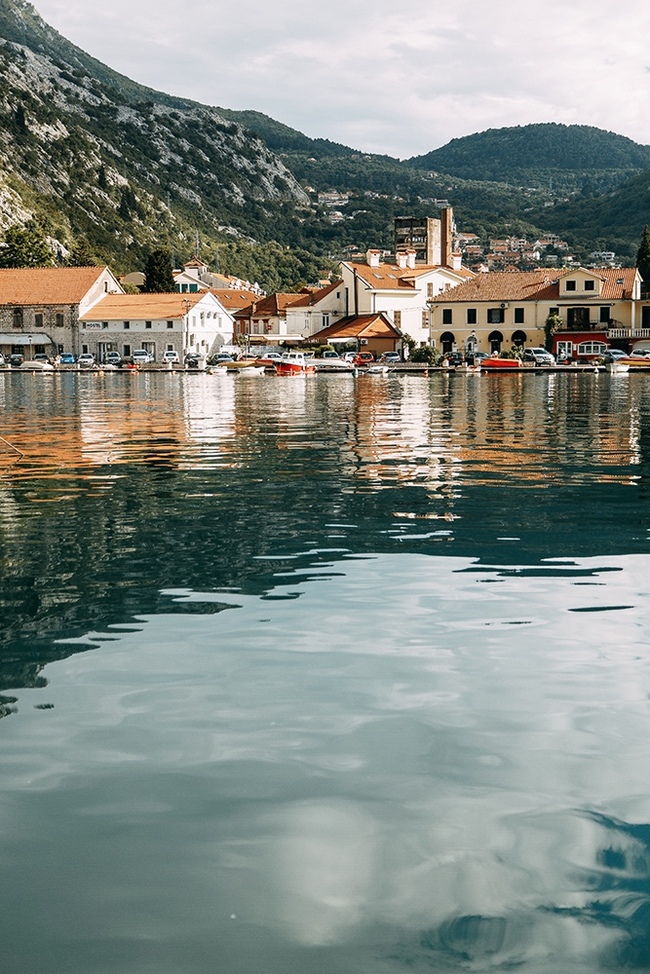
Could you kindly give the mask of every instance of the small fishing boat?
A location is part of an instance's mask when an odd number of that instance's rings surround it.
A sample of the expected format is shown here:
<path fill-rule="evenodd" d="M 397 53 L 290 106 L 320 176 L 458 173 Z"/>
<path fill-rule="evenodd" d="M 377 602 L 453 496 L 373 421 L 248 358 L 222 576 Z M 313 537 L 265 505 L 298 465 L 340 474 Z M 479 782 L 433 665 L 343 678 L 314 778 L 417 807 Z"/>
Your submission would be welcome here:
<path fill-rule="evenodd" d="M 281 359 L 275 363 L 275 370 L 278 375 L 291 375 L 315 373 L 316 369 L 313 360 L 307 359 L 304 353 L 292 351 L 283 354 Z"/>
<path fill-rule="evenodd" d="M 505 370 L 518 369 L 522 367 L 521 363 L 519 359 L 501 358 L 498 356 L 493 356 L 482 360 L 480 367 L 483 370 Z"/>
<path fill-rule="evenodd" d="M 233 372 L 236 376 L 240 377 L 263 376 L 265 373 L 265 365 L 247 365 Z"/>
<path fill-rule="evenodd" d="M 373 364 L 368 367 L 365 371 L 365 375 L 380 375 L 384 376 L 388 374 L 389 370 L 389 366 L 382 364 Z"/>

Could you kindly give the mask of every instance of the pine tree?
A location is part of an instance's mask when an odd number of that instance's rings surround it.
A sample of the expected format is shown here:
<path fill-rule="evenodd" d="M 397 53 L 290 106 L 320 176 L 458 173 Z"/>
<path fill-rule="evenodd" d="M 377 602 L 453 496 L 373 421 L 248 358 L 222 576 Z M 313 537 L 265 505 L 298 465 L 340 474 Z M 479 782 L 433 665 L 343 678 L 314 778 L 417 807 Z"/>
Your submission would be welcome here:
<path fill-rule="evenodd" d="M 650 291 L 650 228 L 646 225 L 644 229 L 640 246 L 637 253 L 636 264 L 643 281 L 642 287 L 643 291 Z"/>
<path fill-rule="evenodd" d="M 33 219 L 24 226 L 14 225 L 6 230 L 4 246 L 0 246 L 0 267 L 8 268 L 39 267 L 51 266 L 53 262 L 53 254 L 40 228 Z"/>
<path fill-rule="evenodd" d="M 167 249 L 160 248 L 151 252 L 148 256 L 144 267 L 145 283 L 143 290 L 148 293 L 159 292 L 171 292 L 175 291 L 171 254 Z"/>

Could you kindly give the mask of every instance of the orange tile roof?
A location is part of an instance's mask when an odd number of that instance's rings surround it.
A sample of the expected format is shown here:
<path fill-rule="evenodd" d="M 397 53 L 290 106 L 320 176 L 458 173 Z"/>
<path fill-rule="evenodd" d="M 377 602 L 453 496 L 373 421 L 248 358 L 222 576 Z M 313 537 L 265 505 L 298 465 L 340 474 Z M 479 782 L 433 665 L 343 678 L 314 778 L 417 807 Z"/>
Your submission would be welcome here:
<path fill-rule="evenodd" d="M 417 278 L 436 270 L 446 270 L 458 276 L 465 277 L 473 276 L 473 273 L 466 268 L 456 271 L 451 268 L 447 268 L 440 265 L 417 265 L 413 268 L 402 268 L 394 264 L 381 263 L 378 267 L 372 267 L 364 262 L 346 262 L 346 266 L 356 272 L 357 276 L 368 284 L 374 289 L 400 289 L 405 288 L 414 289 Z"/>
<path fill-rule="evenodd" d="M 41 268 L 0 268 L 0 305 L 49 305 L 78 304 L 93 286 L 105 271 L 106 267 L 86 267 L 62 268 L 55 267 Z"/>
<path fill-rule="evenodd" d="M 303 303 L 305 299 L 305 295 L 300 293 L 289 293 L 277 292 L 265 297 L 257 299 L 236 313 L 236 317 L 248 317 L 254 314 L 258 318 L 272 317 L 281 316 L 286 313 L 286 307 Z"/>
<path fill-rule="evenodd" d="M 181 294 L 177 292 L 163 293 L 117 294 L 108 295 L 82 316 L 80 320 L 152 320 L 183 318 L 188 310 L 205 297 L 205 293 L 193 293 Z"/>
<path fill-rule="evenodd" d="M 541 269 L 532 271 L 496 271 L 478 274 L 471 279 L 437 296 L 438 303 L 466 302 L 523 301 L 545 301 L 559 300 L 559 278 L 576 273 L 576 269 L 570 270 Z M 636 272 L 636 268 L 600 268 L 588 271 L 603 281 L 600 298 L 604 300 L 621 300 L 631 298 Z M 572 291 L 570 295 L 572 300 L 578 300 L 580 295 Z"/>
<path fill-rule="evenodd" d="M 259 295 L 253 292 L 244 289 L 224 288 L 210 288 L 210 293 L 214 294 L 226 310 L 233 312 L 248 307 L 253 302 L 259 299 Z"/>
<path fill-rule="evenodd" d="M 400 337 L 400 331 L 382 314 L 375 314 L 344 318 L 336 323 L 325 328 L 311 336 L 312 340 L 322 340 L 330 338 L 347 338 L 354 339 L 361 336 L 370 337 L 392 338 Z"/>

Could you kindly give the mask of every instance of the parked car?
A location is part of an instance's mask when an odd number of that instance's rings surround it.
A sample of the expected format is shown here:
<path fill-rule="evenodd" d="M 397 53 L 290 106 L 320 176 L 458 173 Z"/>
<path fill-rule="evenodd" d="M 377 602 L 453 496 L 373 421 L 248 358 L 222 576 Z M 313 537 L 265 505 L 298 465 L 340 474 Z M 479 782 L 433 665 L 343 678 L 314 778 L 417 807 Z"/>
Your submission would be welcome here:
<path fill-rule="evenodd" d="M 322 354 L 322 359 L 325 360 L 340 360 L 340 356 L 336 351 L 332 350 L 325 350 Z"/>
<path fill-rule="evenodd" d="M 464 355 L 459 351 L 453 351 L 445 354 L 443 365 L 445 361 L 449 366 L 455 367 L 459 366 L 464 364 Z"/>
<path fill-rule="evenodd" d="M 385 353 L 380 357 L 379 361 L 386 364 L 396 363 L 400 362 L 400 356 L 398 352 L 390 351 Z"/>
<path fill-rule="evenodd" d="M 354 362 L 357 353 L 354 351 L 346 351 L 343 356 L 343 360 L 350 363 Z"/>
<path fill-rule="evenodd" d="M 153 360 L 153 358 L 147 350 L 143 349 L 137 349 L 132 352 L 131 358 L 133 365 L 143 365 L 150 364 Z"/>
<path fill-rule="evenodd" d="M 209 365 L 221 365 L 236 361 L 235 360 L 232 355 L 225 353 L 218 353 L 210 358 L 208 362 Z M 187 358 L 186 363 L 187 365 Z"/>
<path fill-rule="evenodd" d="M 37 361 L 49 364 L 52 364 L 51 357 L 44 353 L 36 353 L 34 356 L 33 361 Z"/>
<path fill-rule="evenodd" d="M 162 364 L 180 364 L 180 358 L 178 352 L 174 350 L 168 350 L 163 353 L 162 360 Z"/>
<path fill-rule="evenodd" d="M 370 365 L 375 361 L 375 357 L 373 353 L 366 351 L 357 353 L 353 361 L 355 365 L 362 366 Z"/>
<path fill-rule="evenodd" d="M 531 347 L 524 350 L 523 359 L 523 363 L 531 363 L 535 365 L 543 365 L 547 366 L 551 365 L 555 365 L 555 357 L 545 349 L 540 347 Z"/>
<path fill-rule="evenodd" d="M 59 364 L 64 365 L 73 365 L 77 362 L 76 356 L 72 353 L 65 352 L 58 355 L 58 360 Z"/>
<path fill-rule="evenodd" d="M 12 367 L 19 367 L 23 364 L 24 360 L 24 356 L 21 354 L 15 353 L 10 355 L 9 360 L 9 365 Z"/>
<path fill-rule="evenodd" d="M 103 360 L 104 364 L 120 367 L 123 363 L 121 355 L 116 351 L 108 351 L 104 356 Z"/>
<path fill-rule="evenodd" d="M 194 370 L 201 370 L 205 368 L 206 363 L 206 359 L 202 356 L 196 353 L 188 353 L 185 357 L 185 364 L 186 368 Z"/>
<path fill-rule="evenodd" d="M 77 364 L 81 367 L 87 368 L 95 366 L 95 356 L 91 353 L 81 353 L 77 360 Z"/>

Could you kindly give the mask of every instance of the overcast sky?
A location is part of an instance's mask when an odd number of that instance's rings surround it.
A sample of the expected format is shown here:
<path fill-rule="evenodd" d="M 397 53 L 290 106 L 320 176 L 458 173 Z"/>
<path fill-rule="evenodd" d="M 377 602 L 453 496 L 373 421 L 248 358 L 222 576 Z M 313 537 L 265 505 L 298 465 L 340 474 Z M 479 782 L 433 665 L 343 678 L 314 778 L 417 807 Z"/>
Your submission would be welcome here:
<path fill-rule="evenodd" d="M 650 4 L 645 0 L 494 0 L 485 3 L 478 0 L 330 0 L 325 4 L 294 0 L 191 0 L 114 0 L 98 4 L 83 0 L 33 0 L 40 15 L 68 39 L 113 68 L 150 87 L 215 106 L 258 110 L 312 137 L 324 137 L 363 150 L 407 158 L 436 148 L 455 138 L 492 128 L 548 121 L 593 125 L 650 145 Z"/>

